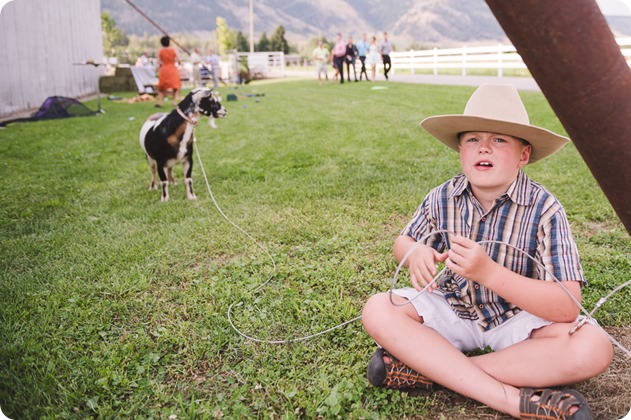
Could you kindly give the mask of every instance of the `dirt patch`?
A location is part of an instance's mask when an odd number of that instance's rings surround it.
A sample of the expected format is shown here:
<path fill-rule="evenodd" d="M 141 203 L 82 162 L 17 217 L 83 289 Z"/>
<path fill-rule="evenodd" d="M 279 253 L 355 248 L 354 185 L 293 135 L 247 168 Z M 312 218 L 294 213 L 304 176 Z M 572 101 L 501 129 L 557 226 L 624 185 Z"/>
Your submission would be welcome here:
<path fill-rule="evenodd" d="M 616 420 L 624 418 L 631 410 L 631 358 L 627 357 L 623 351 L 616 347 L 614 359 L 609 369 L 604 373 L 593 379 L 577 385 L 576 389 L 583 393 L 589 401 L 595 419 L 601 419 L 605 420 L 614 419 Z M 607 331 L 627 349 L 631 349 L 631 326 L 625 327 L 607 328 Z"/>
<path fill-rule="evenodd" d="M 631 359 L 617 347 L 615 347 L 615 356 L 610 368 L 605 372 L 597 377 L 571 387 L 582 393 L 587 398 L 595 420 L 616 420 L 623 419 L 631 410 Z M 436 414 L 428 418 L 435 420 L 456 420 L 489 419 L 499 420 L 512 419 L 512 417 L 499 413 L 475 401 L 468 399 L 446 389 L 440 389 L 432 395 L 435 407 L 433 410 Z M 625 327 L 608 327 L 607 331 L 626 348 L 631 350 L 631 326 Z"/>

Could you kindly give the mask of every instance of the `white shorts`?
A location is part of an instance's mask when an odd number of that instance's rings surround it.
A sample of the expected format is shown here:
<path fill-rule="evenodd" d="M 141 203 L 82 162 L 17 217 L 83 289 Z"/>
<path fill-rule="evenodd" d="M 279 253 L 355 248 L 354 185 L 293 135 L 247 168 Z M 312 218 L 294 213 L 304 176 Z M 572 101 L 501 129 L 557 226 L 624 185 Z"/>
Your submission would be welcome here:
<path fill-rule="evenodd" d="M 426 292 L 416 297 L 420 293 L 412 288 L 395 289 L 392 293 L 413 301 L 409 303 L 415 308 L 418 315 L 422 317 L 425 325 L 435 330 L 461 351 L 465 352 L 490 347 L 493 351 L 497 351 L 528 339 L 533 331 L 547 325 L 552 324 L 552 322 L 523 311 L 499 325 L 488 331 L 483 331 L 476 321 L 462 319 L 456 315 L 451 306 L 438 290 L 432 293 Z"/>
<path fill-rule="evenodd" d="M 316 74 L 321 75 L 319 74 L 324 73 L 326 76 L 327 71 L 327 67 L 326 63 L 319 63 L 321 64 L 316 64 Z"/>

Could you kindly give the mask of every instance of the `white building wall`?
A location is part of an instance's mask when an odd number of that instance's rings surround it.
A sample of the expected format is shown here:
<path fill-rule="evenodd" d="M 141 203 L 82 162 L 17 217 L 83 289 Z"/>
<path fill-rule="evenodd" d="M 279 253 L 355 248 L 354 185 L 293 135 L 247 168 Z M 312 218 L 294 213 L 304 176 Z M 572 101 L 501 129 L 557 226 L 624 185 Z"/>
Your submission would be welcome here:
<path fill-rule="evenodd" d="M 74 64 L 88 61 L 103 62 L 100 0 L 13 0 L 3 6 L 0 12 L 0 116 L 33 108 L 38 108 L 48 96 L 78 97 L 96 93 L 98 76 L 104 73 L 103 66 L 98 67 Z"/>

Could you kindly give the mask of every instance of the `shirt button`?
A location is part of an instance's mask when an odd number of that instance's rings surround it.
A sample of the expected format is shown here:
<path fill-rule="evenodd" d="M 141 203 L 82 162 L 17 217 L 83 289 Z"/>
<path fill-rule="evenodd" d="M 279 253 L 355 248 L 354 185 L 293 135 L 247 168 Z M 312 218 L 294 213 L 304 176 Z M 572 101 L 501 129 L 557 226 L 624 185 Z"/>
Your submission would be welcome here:
<path fill-rule="evenodd" d="M 474 288 L 476 289 L 480 289 L 480 286 L 478 284 L 474 284 Z"/>
<path fill-rule="evenodd" d="M 486 219 L 486 217 L 482 217 L 481 220 L 483 223 Z"/>
<path fill-rule="evenodd" d="M 483 309 L 484 308 L 484 304 L 480 304 L 478 305 L 480 309 Z"/>

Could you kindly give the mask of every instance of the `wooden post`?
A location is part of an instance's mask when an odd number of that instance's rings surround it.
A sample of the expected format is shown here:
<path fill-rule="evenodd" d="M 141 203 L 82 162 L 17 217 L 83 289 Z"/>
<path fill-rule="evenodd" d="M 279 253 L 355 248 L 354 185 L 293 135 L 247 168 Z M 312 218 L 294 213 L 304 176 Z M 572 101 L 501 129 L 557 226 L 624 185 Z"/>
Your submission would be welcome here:
<path fill-rule="evenodd" d="M 627 230 L 631 235 L 631 70 L 626 62 L 604 17 L 594 0 L 523 0 L 517 1 L 485 0 L 522 58 L 572 140 Z"/>
<path fill-rule="evenodd" d="M 498 77 L 503 77 L 503 62 L 502 55 L 503 53 L 502 48 L 503 48 L 502 44 L 498 44 L 497 49 L 498 47 L 498 58 L 497 62 L 498 68 Z"/>

